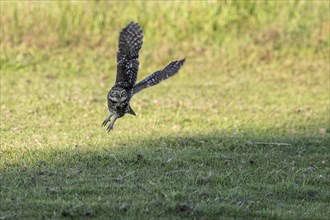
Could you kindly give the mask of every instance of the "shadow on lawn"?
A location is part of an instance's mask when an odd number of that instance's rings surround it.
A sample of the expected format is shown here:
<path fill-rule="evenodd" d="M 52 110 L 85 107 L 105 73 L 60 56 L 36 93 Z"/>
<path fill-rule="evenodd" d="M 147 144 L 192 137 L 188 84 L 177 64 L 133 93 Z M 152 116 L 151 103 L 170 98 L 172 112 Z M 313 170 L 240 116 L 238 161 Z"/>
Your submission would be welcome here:
<path fill-rule="evenodd" d="M 75 218 L 88 217 L 111 218 L 178 218 L 185 217 L 207 219 L 214 219 L 219 217 L 234 218 L 275 218 L 318 217 L 327 212 L 325 206 L 329 200 L 329 194 L 326 190 L 329 161 L 327 157 L 330 151 L 327 147 L 329 140 L 328 136 L 311 137 L 267 136 L 266 134 L 257 136 L 232 137 L 221 134 L 211 134 L 202 136 L 165 137 L 144 141 L 134 141 L 120 144 L 115 148 L 110 148 L 105 144 L 93 150 L 93 146 L 74 146 L 67 150 L 35 151 L 28 152 L 14 162 L 7 161 L 1 175 L 1 218 L 49 218 L 68 217 Z M 12 153 L 4 152 L 3 158 Z M 306 207 L 312 207 L 309 214 Z M 306 208 L 305 212 L 301 212 L 302 207 Z"/>

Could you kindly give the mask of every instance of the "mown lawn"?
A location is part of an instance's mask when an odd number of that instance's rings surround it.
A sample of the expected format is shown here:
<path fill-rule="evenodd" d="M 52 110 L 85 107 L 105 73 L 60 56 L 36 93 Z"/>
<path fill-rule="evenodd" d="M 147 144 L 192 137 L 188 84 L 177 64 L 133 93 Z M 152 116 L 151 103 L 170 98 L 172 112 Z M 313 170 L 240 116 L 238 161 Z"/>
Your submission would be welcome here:
<path fill-rule="evenodd" d="M 329 5 L 325 2 L 269 2 L 250 1 L 219 3 L 154 3 L 75 2 L 63 3 L 1 2 L 1 104 L 0 193 L 0 219 L 59 219 L 63 218 L 136 219 L 328 219 L 330 215 L 330 188 L 329 49 Z M 117 121 L 113 131 L 107 133 L 101 123 L 107 115 L 106 96 L 115 79 L 117 40 L 120 29 L 132 20 L 140 22 L 145 35 L 140 57 L 139 80 L 173 60 L 185 57 L 186 63 L 178 75 L 134 97 L 131 104 L 138 117 L 127 115 Z M 146 13 L 138 14 L 133 8 L 143 9 Z"/>

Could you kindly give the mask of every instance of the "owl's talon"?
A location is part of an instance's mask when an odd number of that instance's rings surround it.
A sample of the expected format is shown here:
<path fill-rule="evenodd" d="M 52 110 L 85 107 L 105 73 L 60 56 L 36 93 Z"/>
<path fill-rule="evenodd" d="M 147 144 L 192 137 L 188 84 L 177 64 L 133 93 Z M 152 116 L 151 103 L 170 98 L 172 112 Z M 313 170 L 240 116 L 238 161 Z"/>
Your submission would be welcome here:
<path fill-rule="evenodd" d="M 111 124 L 107 127 L 107 131 L 109 132 L 113 129 L 113 125 L 112 127 Z"/>
<path fill-rule="evenodd" d="M 114 124 L 118 117 L 115 115 L 113 119 L 107 128 L 107 131 L 110 132 L 113 128 Z"/>
<path fill-rule="evenodd" d="M 102 126 L 106 126 L 108 122 L 109 122 L 111 117 L 112 117 L 112 114 L 111 114 L 103 121 Z"/>
<path fill-rule="evenodd" d="M 110 121 L 104 120 L 102 124 L 102 126 L 104 126 Z"/>

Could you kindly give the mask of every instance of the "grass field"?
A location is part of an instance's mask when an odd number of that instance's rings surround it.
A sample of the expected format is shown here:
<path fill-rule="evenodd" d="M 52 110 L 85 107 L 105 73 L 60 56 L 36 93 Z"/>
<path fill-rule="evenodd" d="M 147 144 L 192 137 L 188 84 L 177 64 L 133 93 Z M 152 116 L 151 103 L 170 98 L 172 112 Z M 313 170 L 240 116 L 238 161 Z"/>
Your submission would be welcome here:
<path fill-rule="evenodd" d="M 0 219 L 82 219 L 86 218 L 111 219 L 330 219 L 330 159 L 329 79 L 330 9 L 327 1 L 299 1 L 155 2 L 73 2 L 1 1 L 1 127 L 0 170 Z M 107 115 L 106 96 L 115 79 L 117 42 L 120 29 L 133 20 L 139 22 L 144 30 L 144 44 L 140 53 L 139 80 L 174 60 L 185 57 L 186 63 L 178 75 L 134 97 L 131 104 L 138 117 L 128 115 L 118 120 L 109 134 L 101 124 Z"/>

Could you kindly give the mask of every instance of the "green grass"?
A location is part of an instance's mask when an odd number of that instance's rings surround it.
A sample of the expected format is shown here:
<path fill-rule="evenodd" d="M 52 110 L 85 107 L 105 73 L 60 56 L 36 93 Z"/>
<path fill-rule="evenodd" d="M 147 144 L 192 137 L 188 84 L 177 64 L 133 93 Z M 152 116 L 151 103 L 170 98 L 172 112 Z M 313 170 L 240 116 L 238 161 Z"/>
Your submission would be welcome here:
<path fill-rule="evenodd" d="M 59 219 L 63 218 L 130 219 L 234 219 L 329 219 L 330 184 L 329 53 L 329 4 L 324 1 L 280 1 L 262 2 L 258 1 L 198 2 L 135 3 L 103 2 L 8 2 L 1 1 L 1 97 L 0 200 L 0 219 Z M 178 75 L 135 96 L 131 104 L 138 117 L 126 116 L 117 121 L 113 131 L 107 133 L 101 123 L 107 115 L 106 94 L 114 82 L 118 33 L 131 20 L 139 21 L 144 30 L 144 44 L 140 54 L 139 80 L 175 59 L 186 57 L 186 63 Z"/>

